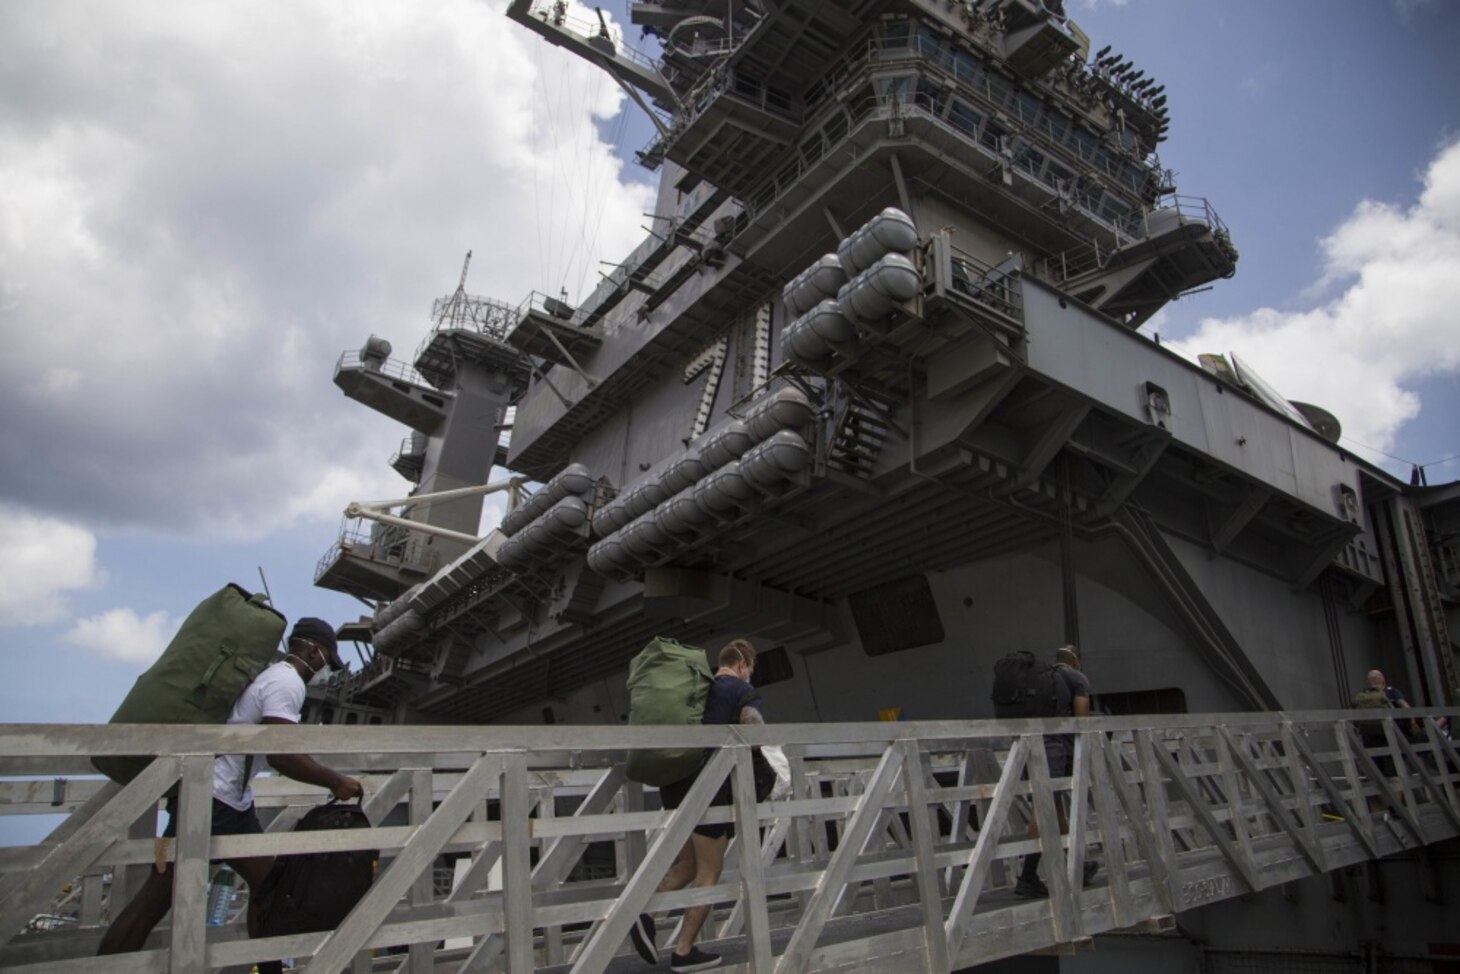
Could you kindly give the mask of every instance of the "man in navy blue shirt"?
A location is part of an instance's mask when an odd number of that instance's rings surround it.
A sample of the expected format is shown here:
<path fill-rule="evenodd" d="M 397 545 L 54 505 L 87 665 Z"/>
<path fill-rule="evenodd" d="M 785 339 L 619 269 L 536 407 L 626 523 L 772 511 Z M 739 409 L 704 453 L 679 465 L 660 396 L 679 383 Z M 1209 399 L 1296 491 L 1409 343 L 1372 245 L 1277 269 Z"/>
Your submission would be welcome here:
<path fill-rule="evenodd" d="M 708 693 L 702 723 L 708 725 L 764 723 L 761 699 L 750 681 L 755 666 L 756 650 L 747 639 L 734 639 L 719 651 L 719 667 Z M 687 886 L 706 887 L 719 883 L 725 851 L 735 826 L 729 822 L 698 825 L 657 888 L 659 892 L 678 890 Z M 708 969 L 720 965 L 721 956 L 698 949 L 694 943 L 710 911 L 709 905 L 691 907 L 685 910 L 677 940 L 673 946 L 670 968 L 676 974 Z M 648 914 L 641 914 L 630 932 L 635 948 L 647 963 L 658 963 L 654 919 Z M 659 789 L 664 808 L 678 808 L 697 778 L 698 773 Z M 730 806 L 733 800 L 729 776 L 711 800 L 711 806 Z"/>

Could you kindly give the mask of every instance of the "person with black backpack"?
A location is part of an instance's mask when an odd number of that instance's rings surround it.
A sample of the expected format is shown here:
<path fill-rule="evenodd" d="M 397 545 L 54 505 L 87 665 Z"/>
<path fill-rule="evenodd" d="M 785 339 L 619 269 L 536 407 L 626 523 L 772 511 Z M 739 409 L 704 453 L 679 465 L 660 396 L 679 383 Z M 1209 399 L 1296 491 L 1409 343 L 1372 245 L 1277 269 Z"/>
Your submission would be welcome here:
<path fill-rule="evenodd" d="M 301 716 L 306 684 L 328 672 L 347 668 L 338 655 L 336 631 L 323 619 L 304 617 L 297 621 L 289 637 L 287 656 L 262 671 L 239 696 L 226 723 L 233 724 L 297 724 Z M 250 779 L 260 766 L 253 755 L 219 755 L 213 768 L 212 835 L 261 834 L 263 830 L 255 810 Z M 141 889 L 112 922 L 101 940 L 98 955 L 142 950 L 149 934 L 172 907 L 174 864 L 168 863 L 163 871 L 151 871 Z M 338 800 L 359 799 L 364 795 L 361 781 L 337 772 L 302 754 L 269 755 L 269 765 L 288 778 L 328 789 Z M 231 860 L 228 864 L 246 881 L 251 892 L 258 891 L 272 868 L 272 856 Z M 175 837 L 177 828 L 176 799 L 168 798 L 169 823 L 162 837 Z M 247 926 L 252 937 L 257 927 L 256 901 L 251 897 Z"/>
<path fill-rule="evenodd" d="M 1036 659 L 1029 651 L 1011 653 L 997 662 L 992 696 L 997 717 L 1003 718 L 1046 717 L 1087 717 L 1090 711 L 1090 682 L 1081 669 L 1081 657 L 1075 645 L 1065 645 L 1057 648 L 1053 664 Z M 1050 734 L 1043 737 L 1047 763 L 1051 778 L 1067 777 L 1072 773 L 1074 738 L 1071 734 Z M 1048 887 L 1036 874 L 1043 855 L 1037 852 L 1025 856 L 1014 892 L 1023 898 L 1043 898 L 1048 896 Z M 1088 885 L 1098 870 L 1097 863 L 1086 861 L 1083 882 Z M 1068 830 L 1065 808 L 1057 802 L 1056 808 L 1062 835 Z M 1031 820 L 1028 836 L 1031 840 L 1039 836 L 1037 822 Z"/>

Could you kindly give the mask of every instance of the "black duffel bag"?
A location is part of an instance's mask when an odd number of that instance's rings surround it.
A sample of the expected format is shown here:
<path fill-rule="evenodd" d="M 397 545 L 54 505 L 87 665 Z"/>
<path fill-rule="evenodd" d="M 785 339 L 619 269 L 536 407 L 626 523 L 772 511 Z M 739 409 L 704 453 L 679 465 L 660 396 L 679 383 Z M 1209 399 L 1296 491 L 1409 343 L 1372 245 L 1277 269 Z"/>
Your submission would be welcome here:
<path fill-rule="evenodd" d="M 258 911 L 258 938 L 334 930 L 369 889 L 373 881 L 378 850 L 351 850 L 331 853 L 302 853 L 278 857 L 257 893 Z M 332 801 L 312 809 L 304 815 L 295 827 L 295 832 L 368 828 L 371 824 L 360 805 Z M 260 964 L 260 974 L 267 974 L 268 968 Z"/>

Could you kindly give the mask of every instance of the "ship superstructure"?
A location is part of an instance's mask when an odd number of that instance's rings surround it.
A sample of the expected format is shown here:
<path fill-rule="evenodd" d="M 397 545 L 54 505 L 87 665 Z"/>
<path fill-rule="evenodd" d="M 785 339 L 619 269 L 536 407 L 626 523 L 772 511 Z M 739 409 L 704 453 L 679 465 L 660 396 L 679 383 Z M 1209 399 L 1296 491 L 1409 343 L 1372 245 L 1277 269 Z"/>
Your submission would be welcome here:
<path fill-rule="evenodd" d="M 1078 640 L 1092 652 L 1109 703 L 1175 687 L 1192 710 L 1330 704 L 1342 698 L 1355 665 L 1395 648 L 1359 606 L 1404 614 L 1413 652 L 1394 666 L 1425 701 L 1447 700 L 1455 679 L 1441 590 L 1431 574 L 1403 569 L 1430 548 L 1403 484 L 1345 452 L 1260 382 L 1201 370 L 1134 330 L 1170 299 L 1234 272 L 1238 253 L 1208 202 L 1177 195 L 1155 152 L 1169 125 L 1163 88 L 1108 48 L 1096 51 L 1056 4 L 884 3 L 632 4 L 633 20 L 663 43 L 658 61 L 632 53 L 601 19 L 578 24 L 565 4 L 514 2 L 508 15 L 612 72 L 655 118 L 657 136 L 641 157 L 663 171 L 654 231 L 580 304 L 534 294 L 518 305 L 473 298 L 474 318 L 443 314 L 465 291 L 440 301 L 412 373 L 389 362 L 342 360 L 336 383 L 414 430 L 395 465 L 424 493 L 486 481 L 493 463 L 544 487 L 492 536 L 472 546 L 391 526 L 335 549 L 321 565 L 319 584 L 380 600 L 372 628 L 377 660 L 340 701 L 390 720 L 495 720 L 551 711 L 558 720 L 612 712 L 573 696 L 614 671 L 654 632 L 700 641 L 743 630 L 815 667 L 824 649 L 867 659 L 908 650 L 955 657 L 960 693 L 875 680 L 828 699 L 809 686 L 795 705 L 820 718 L 868 716 L 887 707 L 945 716 L 977 713 L 990 655 L 1008 646 Z M 481 507 L 455 499 L 406 516 L 471 523 Z M 506 456 L 482 427 L 500 428 L 515 403 Z"/>
<path fill-rule="evenodd" d="M 513 0 L 509 17 L 610 72 L 654 120 L 656 135 L 639 157 L 662 175 L 651 234 L 578 303 L 534 293 L 516 305 L 475 298 L 482 315 L 436 319 L 413 371 L 365 352 L 336 369 L 342 389 L 414 430 L 396 465 L 420 495 L 487 481 L 495 464 L 523 487 L 499 529 L 474 542 L 386 524 L 331 549 L 317 582 L 377 601 L 374 615 L 349 633 L 373 642 L 373 662 L 329 699 L 327 719 L 343 722 L 615 723 L 625 719 L 624 664 L 654 634 L 705 645 L 746 633 L 761 646 L 766 702 L 777 720 L 986 717 L 991 663 L 1009 649 L 1081 644 L 1100 710 L 1111 714 L 1240 711 L 1344 706 L 1368 667 L 1381 667 L 1420 704 L 1456 703 L 1457 495 L 1449 488 L 1413 488 L 1339 446 L 1337 425 L 1321 407 L 1287 403 L 1238 358 L 1190 362 L 1136 330 L 1168 302 L 1234 273 L 1239 255 L 1210 203 L 1179 194 L 1157 153 L 1169 126 L 1164 87 L 1108 47 L 1096 50 L 1057 2 L 918 0 L 631 3 L 632 19 L 662 47 L 654 59 L 632 51 L 602 15 L 581 22 L 564 2 Z M 421 504 L 407 519 L 444 526 L 455 501 Z"/>

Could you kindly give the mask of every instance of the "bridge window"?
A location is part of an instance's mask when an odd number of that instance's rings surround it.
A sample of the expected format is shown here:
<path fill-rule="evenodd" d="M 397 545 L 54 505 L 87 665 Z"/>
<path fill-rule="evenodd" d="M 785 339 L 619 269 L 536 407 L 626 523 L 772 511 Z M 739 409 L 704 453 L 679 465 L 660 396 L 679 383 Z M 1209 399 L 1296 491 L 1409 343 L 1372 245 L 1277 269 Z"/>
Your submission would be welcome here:
<path fill-rule="evenodd" d="M 976 58 L 965 52 L 960 51 L 955 55 L 954 70 L 955 77 L 962 82 L 977 86 L 982 85 L 985 79 L 986 72 Z"/>
<path fill-rule="evenodd" d="M 928 79 L 920 78 L 917 85 L 917 102 L 919 106 L 924 108 L 933 114 L 939 114 L 946 95 L 946 89 Z"/>
<path fill-rule="evenodd" d="M 889 77 L 875 79 L 876 89 L 880 100 L 885 103 L 892 103 L 907 100 L 912 87 L 913 76 L 912 75 Z"/>
<path fill-rule="evenodd" d="M 1015 163 L 1016 167 L 1024 170 L 1036 178 L 1041 178 L 1041 170 L 1045 161 L 1045 157 L 1043 153 L 1032 147 L 1025 147 L 1016 158 Z"/>
<path fill-rule="evenodd" d="M 864 651 L 869 656 L 878 656 L 942 642 L 946 636 L 926 576 L 917 574 L 852 594 L 848 599 Z"/>
<path fill-rule="evenodd" d="M 988 96 L 994 104 L 1007 107 L 1014 97 L 1014 89 L 1004 78 L 992 72 L 988 77 Z"/>
<path fill-rule="evenodd" d="M 849 128 L 848 117 L 844 111 L 838 111 L 826 121 L 823 130 L 825 144 L 834 145 L 847 135 Z"/>
<path fill-rule="evenodd" d="M 910 45 L 912 24 L 908 21 L 904 20 L 885 24 L 882 33 L 882 47 L 887 50 L 898 49 L 905 49 Z"/>
<path fill-rule="evenodd" d="M 1059 113 L 1046 112 L 1042 120 L 1042 125 L 1048 135 L 1055 144 L 1063 143 L 1070 125 L 1069 120 Z"/>
<path fill-rule="evenodd" d="M 1113 194 L 1106 194 L 1102 202 L 1100 215 L 1116 226 L 1125 228 L 1131 214 L 1131 207 Z"/>
<path fill-rule="evenodd" d="M 979 128 L 983 121 L 983 115 L 961 99 L 953 98 L 947 119 L 953 126 L 973 138 L 977 137 Z"/>
<path fill-rule="evenodd" d="M 1172 687 L 1162 689 L 1091 694 L 1091 713 L 1114 716 L 1138 716 L 1188 713 L 1184 691 L 1179 688 Z"/>
<path fill-rule="evenodd" d="M 1017 111 L 1021 121 L 1032 126 L 1038 119 L 1040 115 L 1040 106 L 1038 100 L 1027 92 L 1021 91 L 1016 94 Z"/>

